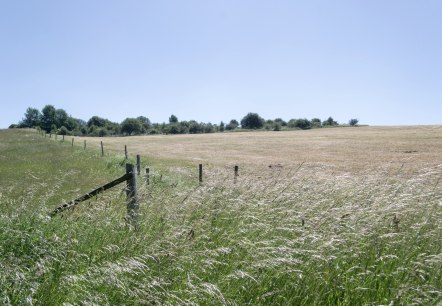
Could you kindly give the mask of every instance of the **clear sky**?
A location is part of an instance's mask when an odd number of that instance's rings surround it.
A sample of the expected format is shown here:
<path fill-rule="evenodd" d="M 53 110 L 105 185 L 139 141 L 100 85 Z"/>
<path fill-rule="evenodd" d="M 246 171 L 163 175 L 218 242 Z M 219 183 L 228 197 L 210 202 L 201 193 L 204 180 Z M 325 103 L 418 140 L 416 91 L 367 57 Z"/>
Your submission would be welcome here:
<path fill-rule="evenodd" d="M 0 129 L 21 120 L 27 107 L 42 109 L 47 103 L 65 109 L 71 116 L 87 120 L 95 114 L 119 123 L 127 117 L 146 116 L 153 122 L 166 122 L 172 113 L 180 119 L 217 123 L 242 118 L 247 112 L 256 112 L 266 119 L 318 118 L 325 119 L 329 116 L 344 124 L 351 118 L 358 118 L 361 123 L 375 125 L 442 124 L 442 1 L 438 0 L 223 0 L 118 0 L 77 0 L 73 1 L 45 0 L 0 0 Z"/>

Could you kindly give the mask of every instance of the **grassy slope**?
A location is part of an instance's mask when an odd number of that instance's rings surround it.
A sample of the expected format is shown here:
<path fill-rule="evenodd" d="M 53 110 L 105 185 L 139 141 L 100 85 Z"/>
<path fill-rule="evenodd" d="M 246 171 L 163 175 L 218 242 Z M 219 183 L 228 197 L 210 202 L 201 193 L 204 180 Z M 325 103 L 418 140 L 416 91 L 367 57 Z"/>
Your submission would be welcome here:
<path fill-rule="evenodd" d="M 55 206 L 124 173 L 121 156 L 101 157 L 66 144 L 46 140 L 31 131 L 0 131 L 0 208 L 0 279 L 0 304 L 21 304 L 59 305 L 63 303 L 80 304 L 284 304 L 310 305 L 315 304 L 436 304 L 441 301 L 442 263 L 440 242 L 442 238 L 441 217 L 440 164 L 418 170 L 402 179 L 385 175 L 393 172 L 388 167 L 367 175 L 351 176 L 320 175 L 305 165 L 288 169 L 268 169 L 241 175 L 238 184 L 232 185 L 230 174 L 215 168 L 206 173 L 206 185 L 199 187 L 193 183 L 194 176 L 183 166 L 180 172 L 169 173 L 160 164 L 154 165 L 153 182 L 148 188 L 139 181 L 143 216 L 139 232 L 129 228 L 125 223 L 124 195 L 120 187 L 60 217 L 49 219 L 46 213 Z"/>

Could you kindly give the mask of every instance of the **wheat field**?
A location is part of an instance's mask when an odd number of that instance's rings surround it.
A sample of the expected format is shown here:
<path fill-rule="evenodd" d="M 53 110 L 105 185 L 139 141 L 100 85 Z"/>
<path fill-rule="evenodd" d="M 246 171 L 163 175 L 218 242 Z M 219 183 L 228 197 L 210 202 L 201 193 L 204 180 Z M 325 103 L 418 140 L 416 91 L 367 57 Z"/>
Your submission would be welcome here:
<path fill-rule="evenodd" d="M 290 168 L 302 162 L 308 165 L 318 165 L 330 168 L 337 173 L 359 174 L 385 167 L 393 167 L 404 168 L 410 171 L 432 166 L 441 162 L 442 143 L 442 126 L 404 126 L 400 127 L 371 127 L 316 129 L 303 131 L 265 132 L 244 132 L 186 135 L 165 135 L 95 138 L 76 138 L 81 145 L 85 139 L 89 148 L 99 149 L 100 141 L 103 141 L 106 152 L 110 150 L 115 153 L 123 154 L 125 144 L 130 155 L 134 156 L 138 154 L 147 158 L 174 161 L 186 161 L 190 163 L 202 163 L 222 167 L 236 164 L 245 166 L 249 168 L 255 168 L 278 165 Z"/>

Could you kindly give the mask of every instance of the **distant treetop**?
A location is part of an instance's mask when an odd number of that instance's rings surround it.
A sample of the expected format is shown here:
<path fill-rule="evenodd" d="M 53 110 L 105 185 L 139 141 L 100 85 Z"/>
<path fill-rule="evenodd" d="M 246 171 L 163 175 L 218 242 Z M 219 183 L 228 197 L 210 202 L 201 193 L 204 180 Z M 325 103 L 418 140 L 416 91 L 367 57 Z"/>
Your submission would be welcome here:
<path fill-rule="evenodd" d="M 236 119 L 231 119 L 226 125 L 223 120 L 218 124 L 198 122 L 194 120 L 186 121 L 179 121 L 177 116 L 173 114 L 169 117 L 169 123 L 152 123 L 147 116 L 139 116 L 135 118 L 126 118 L 120 123 L 113 122 L 105 118 L 94 115 L 87 121 L 71 117 L 65 110 L 56 108 L 52 105 L 45 105 L 41 111 L 32 107 L 28 107 L 25 112 L 24 117 L 18 124 L 11 124 L 9 128 L 23 128 L 36 127 L 40 128 L 48 133 L 56 133 L 64 135 L 91 136 L 108 136 L 152 134 L 190 134 L 232 131 L 239 129 L 260 129 L 272 131 L 278 131 L 294 129 L 308 129 L 340 125 L 331 116 L 323 121 L 318 118 L 314 118 L 310 120 L 305 118 L 293 119 L 285 121 L 281 118 L 269 119 L 266 120 L 256 113 L 250 112 L 243 117 L 239 123 Z M 354 126 L 358 124 L 358 119 L 350 119 L 349 125 Z"/>

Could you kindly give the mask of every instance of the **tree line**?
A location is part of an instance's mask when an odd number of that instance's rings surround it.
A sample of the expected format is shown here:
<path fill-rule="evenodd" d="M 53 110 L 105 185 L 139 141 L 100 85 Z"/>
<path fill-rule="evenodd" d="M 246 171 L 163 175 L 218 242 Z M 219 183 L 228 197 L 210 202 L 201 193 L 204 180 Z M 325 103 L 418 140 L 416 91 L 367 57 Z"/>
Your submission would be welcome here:
<path fill-rule="evenodd" d="M 141 116 L 134 118 L 126 118 L 120 123 L 113 122 L 107 119 L 97 116 L 93 116 L 87 121 L 70 116 L 65 110 L 56 108 L 52 105 L 46 105 L 41 111 L 35 108 L 28 107 L 22 120 L 17 124 L 12 124 L 9 128 L 39 128 L 49 133 L 64 135 L 83 136 L 95 136 L 99 137 L 110 136 L 124 136 L 150 134 L 194 134 L 219 132 L 241 130 L 257 129 L 277 131 L 293 129 L 300 129 L 304 130 L 308 129 L 330 127 L 339 125 L 340 124 L 331 117 L 321 121 L 319 118 L 307 119 L 292 119 L 285 121 L 280 118 L 266 120 L 257 114 L 251 112 L 245 115 L 239 122 L 234 118 L 227 123 L 221 122 L 217 124 L 198 122 L 194 120 L 186 121 L 179 121 L 175 115 L 170 116 L 168 122 L 158 123 L 152 123 L 146 116 Z M 349 125 L 354 126 L 358 124 L 358 119 L 350 119 Z"/>

